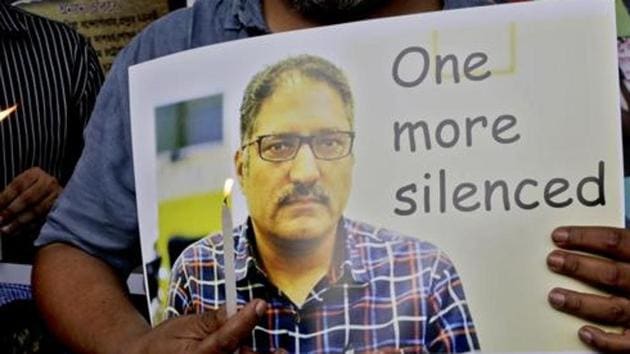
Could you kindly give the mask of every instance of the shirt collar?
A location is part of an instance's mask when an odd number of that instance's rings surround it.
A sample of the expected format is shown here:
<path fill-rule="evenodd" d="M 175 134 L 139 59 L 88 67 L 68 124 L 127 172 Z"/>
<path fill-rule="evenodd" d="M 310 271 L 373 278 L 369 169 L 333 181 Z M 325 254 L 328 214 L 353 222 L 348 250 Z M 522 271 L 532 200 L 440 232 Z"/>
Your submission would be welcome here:
<path fill-rule="evenodd" d="M 25 25 L 22 20 L 18 15 L 17 11 L 9 5 L 0 2 L 0 35 L 9 34 L 26 34 L 27 30 Z"/>
<path fill-rule="evenodd" d="M 239 30 L 243 28 L 247 30 L 260 32 L 264 33 L 268 32 L 266 22 L 263 16 L 261 0 L 233 0 L 228 11 L 228 16 L 225 16 L 224 24 L 223 25 L 225 30 Z"/>
<path fill-rule="evenodd" d="M 331 282 L 335 283 L 342 279 L 351 279 L 355 282 L 361 284 L 369 282 L 369 276 L 368 271 L 360 254 L 356 246 L 358 234 L 355 227 L 356 223 L 343 217 L 339 225 L 339 233 L 344 245 L 343 253 L 336 262 L 333 271 L 328 274 L 332 277 Z M 262 275 L 266 276 L 265 272 L 259 262 L 253 236 L 253 231 L 250 218 L 248 221 L 240 226 L 235 231 L 235 273 L 237 281 L 241 281 L 247 277 L 250 271 L 257 271 Z"/>

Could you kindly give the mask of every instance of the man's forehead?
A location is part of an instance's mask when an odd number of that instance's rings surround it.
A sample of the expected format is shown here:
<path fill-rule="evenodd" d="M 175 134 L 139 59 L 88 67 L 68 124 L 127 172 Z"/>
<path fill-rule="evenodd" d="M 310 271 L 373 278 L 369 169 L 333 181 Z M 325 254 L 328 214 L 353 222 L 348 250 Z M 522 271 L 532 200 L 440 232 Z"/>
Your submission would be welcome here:
<path fill-rule="evenodd" d="M 329 83 L 322 79 L 318 79 L 304 73 L 298 70 L 293 70 L 281 73 L 275 81 L 275 89 L 272 95 L 276 91 L 280 89 L 289 89 L 299 87 L 305 85 L 318 83 L 322 83 L 332 87 Z"/>
<path fill-rule="evenodd" d="M 293 75 L 282 80 L 282 84 L 276 87 L 273 93 L 263 102 L 254 122 L 253 135 L 286 133 L 285 132 L 305 133 L 309 134 L 328 131 L 345 130 L 351 128 L 343 100 L 338 92 L 331 85 L 326 82 L 309 78 L 303 75 Z"/>
<path fill-rule="evenodd" d="M 297 72 L 284 74 L 278 78 L 273 86 L 273 90 L 261 103 L 261 112 L 267 106 L 279 101 L 284 100 L 304 101 L 309 102 L 306 98 L 314 99 L 317 98 L 328 101 L 333 97 L 333 101 L 338 101 L 342 106 L 345 104 L 342 96 L 338 90 L 329 82 L 323 79 L 319 79 Z"/>

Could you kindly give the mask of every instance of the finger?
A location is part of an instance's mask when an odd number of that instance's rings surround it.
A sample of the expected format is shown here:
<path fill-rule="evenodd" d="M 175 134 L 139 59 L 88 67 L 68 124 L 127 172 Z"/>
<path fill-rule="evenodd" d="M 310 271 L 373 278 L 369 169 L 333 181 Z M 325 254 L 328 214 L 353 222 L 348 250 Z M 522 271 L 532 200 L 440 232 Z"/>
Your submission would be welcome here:
<path fill-rule="evenodd" d="M 209 310 L 204 312 L 201 314 L 190 314 L 171 318 L 161 323 L 158 327 L 166 333 L 173 331 L 174 338 L 186 340 L 191 340 L 190 345 L 192 345 L 189 349 L 194 347 L 199 342 L 205 339 L 209 334 L 218 330 L 221 325 L 220 321 L 217 318 L 216 311 Z"/>
<path fill-rule="evenodd" d="M 225 323 L 219 330 L 214 332 L 210 336 L 200 343 L 197 353 L 230 353 L 236 350 L 240 345 L 241 341 L 248 337 L 261 316 L 266 312 L 267 305 L 264 301 L 256 299 L 249 303 L 235 315 L 228 319 Z"/>
<path fill-rule="evenodd" d="M 605 332 L 598 328 L 591 326 L 584 326 L 578 331 L 579 338 L 585 343 L 600 352 L 613 353 L 626 353 L 630 352 L 630 331 L 626 330 L 622 334 Z"/>
<path fill-rule="evenodd" d="M 30 236 L 38 234 L 43 225 L 44 220 L 38 219 L 30 223 L 26 224 L 17 224 L 17 226 L 11 225 L 10 229 L 5 232 L 2 230 L 6 228 L 4 227 L 0 228 L 0 235 L 6 235 L 10 237 L 17 237 Z"/>
<path fill-rule="evenodd" d="M 16 217 L 7 225 L 3 226 L 0 230 L 1 233 L 7 235 L 14 235 L 28 226 L 33 222 L 37 220 L 37 216 L 32 210 L 28 210 L 21 213 Z"/>
<path fill-rule="evenodd" d="M 548 300 L 551 306 L 557 310 L 588 320 L 607 325 L 614 325 L 626 327 L 630 326 L 630 300 L 620 297 L 610 296 L 608 297 L 582 293 L 560 288 L 555 288 L 549 293 Z"/>
<path fill-rule="evenodd" d="M 34 232 L 40 228 L 45 216 L 46 216 L 54 204 L 60 193 L 56 192 L 47 197 L 37 205 L 27 210 L 22 212 L 15 217 L 13 219 L 9 224 L 0 228 L 0 234 L 8 235 L 10 236 L 15 235 L 19 232 L 25 230 L 30 230 Z"/>
<path fill-rule="evenodd" d="M 13 179 L 5 189 L 0 194 L 0 212 L 4 209 L 16 198 L 25 190 L 29 188 L 33 184 L 37 181 L 37 174 L 32 172 L 31 170 L 27 170 Z"/>
<path fill-rule="evenodd" d="M 601 286 L 625 292 L 630 292 L 630 264 L 624 263 L 582 255 L 557 250 L 550 253 L 547 259 L 548 266 L 552 271 L 578 279 L 597 286 Z"/>
<path fill-rule="evenodd" d="M 0 228 L 0 233 L 1 235 L 12 236 L 16 235 L 20 230 L 22 225 L 14 221 L 13 221 L 8 224 L 9 225 L 2 226 L 2 228 Z"/>
<path fill-rule="evenodd" d="M 62 187 L 51 192 L 47 197 L 32 208 L 32 210 L 35 215 L 35 217 L 40 218 L 46 216 L 50 211 L 61 193 Z"/>
<path fill-rule="evenodd" d="M 6 220 L 10 220 L 14 218 L 19 214 L 29 209 L 30 207 L 38 204 L 51 194 L 57 193 L 57 184 L 56 179 L 48 176 L 42 177 L 36 179 L 36 181 L 23 191 L 7 206 L 3 212 L 3 218 Z"/>
<path fill-rule="evenodd" d="M 227 319 L 224 307 L 218 310 L 214 311 L 206 311 L 201 314 L 197 325 L 201 335 L 200 338 L 203 339 L 209 335 L 217 331 L 220 327 L 224 325 Z"/>
<path fill-rule="evenodd" d="M 557 246 L 566 249 L 584 251 L 610 257 L 617 260 L 624 261 L 630 261 L 630 231 L 618 228 L 589 226 L 590 227 L 573 227 L 560 227 L 553 231 L 552 235 L 552 239 Z"/>

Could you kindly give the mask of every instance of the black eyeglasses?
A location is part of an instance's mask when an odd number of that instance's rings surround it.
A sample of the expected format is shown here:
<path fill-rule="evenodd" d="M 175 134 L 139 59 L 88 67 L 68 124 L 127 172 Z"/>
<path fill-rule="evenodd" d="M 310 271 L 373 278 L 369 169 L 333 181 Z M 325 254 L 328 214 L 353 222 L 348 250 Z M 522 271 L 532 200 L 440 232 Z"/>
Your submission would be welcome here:
<path fill-rule="evenodd" d="M 334 131 L 305 136 L 294 134 L 272 134 L 259 136 L 255 139 L 242 145 L 242 149 L 252 144 L 258 144 L 258 153 L 261 159 L 272 162 L 280 162 L 293 160 L 304 143 L 308 144 L 313 154 L 317 159 L 326 160 L 338 160 L 351 154 L 355 133 L 351 131 Z"/>

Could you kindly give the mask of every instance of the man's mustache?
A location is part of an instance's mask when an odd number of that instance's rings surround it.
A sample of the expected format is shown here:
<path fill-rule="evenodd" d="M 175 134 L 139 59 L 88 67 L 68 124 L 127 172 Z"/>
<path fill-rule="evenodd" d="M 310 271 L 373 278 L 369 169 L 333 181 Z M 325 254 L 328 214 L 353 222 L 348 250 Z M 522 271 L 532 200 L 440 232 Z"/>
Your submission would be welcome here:
<path fill-rule="evenodd" d="M 307 199 L 310 199 L 328 206 L 330 199 L 327 192 L 319 185 L 309 185 L 298 183 L 292 185 L 291 189 L 290 189 L 285 192 L 279 197 L 278 204 L 280 207 L 284 206 Z"/>

